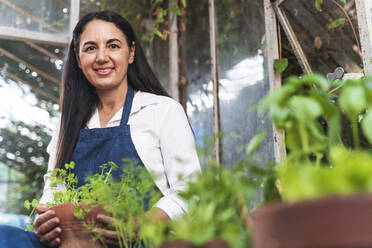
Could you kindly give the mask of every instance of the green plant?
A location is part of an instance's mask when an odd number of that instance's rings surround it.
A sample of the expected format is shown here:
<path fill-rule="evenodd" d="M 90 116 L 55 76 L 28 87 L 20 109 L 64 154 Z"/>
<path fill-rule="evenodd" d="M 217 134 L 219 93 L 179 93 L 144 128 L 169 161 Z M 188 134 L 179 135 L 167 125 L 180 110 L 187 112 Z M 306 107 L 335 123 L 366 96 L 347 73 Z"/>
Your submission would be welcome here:
<path fill-rule="evenodd" d="M 368 150 L 360 148 L 361 138 L 366 139 L 372 145 L 372 130 L 368 127 L 372 126 L 372 78 L 367 78 L 330 82 L 320 75 L 306 75 L 300 78 L 294 77 L 288 78 L 283 86 L 269 94 L 262 102 L 258 108 L 264 112 L 270 109 L 270 116 L 277 128 L 285 131 L 286 137 L 286 143 L 289 155 L 278 168 L 278 176 L 280 180 L 283 199 L 293 201 L 335 194 L 345 194 L 359 192 L 371 192 L 371 187 L 369 182 L 372 169 L 370 163 L 372 156 Z M 343 138 L 347 133 L 351 129 L 352 144 L 347 144 Z M 351 127 L 342 126 L 342 119 L 347 119 Z"/>
<path fill-rule="evenodd" d="M 142 166 L 136 166 L 136 164 L 128 160 L 123 160 L 123 164 L 122 169 L 123 175 L 120 180 L 114 180 L 112 176 L 112 172 L 118 169 L 118 166 L 111 162 L 101 165 L 101 173 L 89 176 L 86 181 L 85 185 L 77 187 L 77 177 L 71 171 L 75 166 L 74 162 L 65 165 L 65 169 L 54 169 L 51 173 L 51 177 L 52 187 L 56 187 L 59 183 L 64 183 L 65 187 L 65 191 L 59 191 L 54 194 L 54 198 L 52 202 L 47 205 L 51 206 L 66 203 L 75 203 L 74 216 L 82 221 L 86 213 L 83 210 L 80 204 L 86 205 L 90 204 L 91 208 L 98 205 L 103 205 L 105 214 L 111 216 L 114 220 L 111 227 L 117 232 L 120 247 L 134 247 L 140 240 L 138 233 L 138 229 L 149 206 L 153 205 L 160 199 L 161 194 L 156 188 L 152 175 Z M 26 201 L 24 206 L 29 208 L 37 206 L 37 201 L 33 199 L 32 203 Z M 94 230 L 94 227 L 86 224 L 87 229 Z M 101 235 L 97 234 L 96 238 L 99 239 Z"/>
<path fill-rule="evenodd" d="M 151 223 L 141 226 L 141 235 L 149 245 L 158 245 L 166 241 L 186 240 L 199 247 L 213 240 L 222 239 L 228 242 L 231 247 L 249 247 L 251 242 L 251 229 L 248 209 L 254 205 L 257 198 L 257 193 L 264 176 L 270 180 L 273 171 L 273 167 L 262 168 L 253 160 L 252 155 L 264 138 L 267 132 L 263 132 L 256 135 L 245 147 L 247 157 L 229 169 L 211 160 L 196 181 L 189 183 L 186 190 L 180 194 L 187 203 L 188 207 L 188 211 L 178 219 L 172 220 L 167 223 Z M 269 192 L 264 190 L 267 197 L 271 199 L 278 197 L 278 193 Z"/>

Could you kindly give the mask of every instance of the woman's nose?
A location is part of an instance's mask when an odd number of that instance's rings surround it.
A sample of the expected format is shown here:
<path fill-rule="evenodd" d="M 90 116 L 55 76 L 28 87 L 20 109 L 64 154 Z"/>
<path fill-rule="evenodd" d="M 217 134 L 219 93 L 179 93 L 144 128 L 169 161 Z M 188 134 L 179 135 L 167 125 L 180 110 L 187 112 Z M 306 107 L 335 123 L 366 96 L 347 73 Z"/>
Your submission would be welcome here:
<path fill-rule="evenodd" d="M 108 61 L 108 57 L 107 50 L 105 49 L 97 49 L 96 62 L 101 64 L 102 63 L 106 63 Z"/>

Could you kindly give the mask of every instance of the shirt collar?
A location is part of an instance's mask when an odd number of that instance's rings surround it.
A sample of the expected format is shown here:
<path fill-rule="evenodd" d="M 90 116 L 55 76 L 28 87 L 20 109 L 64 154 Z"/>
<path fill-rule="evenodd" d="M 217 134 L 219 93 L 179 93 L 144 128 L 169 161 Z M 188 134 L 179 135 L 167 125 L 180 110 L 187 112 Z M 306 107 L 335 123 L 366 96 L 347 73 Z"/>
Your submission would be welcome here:
<path fill-rule="evenodd" d="M 159 99 L 157 95 L 150 93 L 139 91 L 137 91 L 133 99 L 132 107 L 130 115 L 132 115 L 136 113 L 146 106 L 159 103 Z M 88 122 L 87 124 L 87 128 L 91 129 L 92 128 L 98 127 L 100 126 L 99 121 L 99 117 L 97 109 L 97 107 L 91 118 Z M 109 122 L 116 122 L 121 120 L 122 113 L 123 109 L 123 107 L 122 106 L 112 118 Z"/>

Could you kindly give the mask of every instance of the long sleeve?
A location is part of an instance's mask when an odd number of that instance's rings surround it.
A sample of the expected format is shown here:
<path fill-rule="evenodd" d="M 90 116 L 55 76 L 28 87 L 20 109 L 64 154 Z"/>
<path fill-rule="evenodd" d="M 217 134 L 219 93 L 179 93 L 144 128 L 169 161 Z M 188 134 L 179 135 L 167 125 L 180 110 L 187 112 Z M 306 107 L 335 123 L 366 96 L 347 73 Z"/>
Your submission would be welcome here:
<path fill-rule="evenodd" d="M 178 102 L 170 105 L 167 112 L 160 114 L 164 119 L 159 121 L 160 148 L 163 159 L 163 163 L 169 189 L 157 203 L 155 207 L 160 208 L 167 213 L 170 218 L 175 218 L 181 215 L 187 208 L 186 204 L 178 195 L 179 192 L 185 190 L 188 181 L 195 180 L 200 172 L 200 165 L 196 151 L 194 137 L 189 123 L 183 108 Z"/>
<path fill-rule="evenodd" d="M 50 174 L 49 172 L 54 169 L 56 160 L 57 146 L 58 142 L 59 130 L 59 126 L 58 124 L 54 132 L 51 140 L 47 148 L 47 152 L 49 155 L 48 166 L 48 170 L 44 176 L 44 187 L 42 196 L 39 202 L 45 204 L 52 201 L 53 199 L 53 192 L 58 191 L 62 191 L 64 190 L 64 186 L 63 184 L 59 184 L 56 188 L 51 188 Z"/>

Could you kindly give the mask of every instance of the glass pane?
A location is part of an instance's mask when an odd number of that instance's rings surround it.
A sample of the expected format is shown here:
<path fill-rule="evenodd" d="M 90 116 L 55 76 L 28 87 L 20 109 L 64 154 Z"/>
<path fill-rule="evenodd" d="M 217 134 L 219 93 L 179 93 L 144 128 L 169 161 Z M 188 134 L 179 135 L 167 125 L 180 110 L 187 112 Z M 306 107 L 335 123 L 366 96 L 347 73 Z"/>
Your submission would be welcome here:
<path fill-rule="evenodd" d="M 345 5 L 340 1 L 324 1 L 321 7 L 322 11 L 316 9 L 314 1 L 302 0 L 287 0 L 281 5 L 306 55 L 310 65 L 313 71 L 325 75 L 333 71 L 338 67 L 343 67 L 346 73 L 357 73 L 362 72 L 362 62 L 360 50 L 356 10 L 354 1 L 347 1 Z M 283 57 L 288 57 L 291 62 L 296 62 L 290 46 L 284 37 L 282 43 L 283 53 Z M 299 74 L 298 70 L 293 67 L 287 69 L 286 74 Z"/>
<path fill-rule="evenodd" d="M 208 1 L 187 1 L 187 12 L 180 18 L 181 26 L 184 26 L 180 33 L 181 38 L 180 55 L 180 62 L 181 74 L 180 81 L 182 85 L 187 85 L 187 88 L 184 86 L 182 95 L 186 100 L 186 106 L 189 119 L 195 135 L 197 145 L 206 149 L 200 159 L 205 166 L 204 159 L 212 153 L 213 145 L 205 141 L 205 137 L 211 141 L 213 136 L 212 121 L 212 110 L 213 104 L 210 69 L 210 45 L 209 36 Z"/>
<path fill-rule="evenodd" d="M 28 42 L 8 40 L 0 40 L 0 163 L 10 168 L 12 172 L 11 180 L 16 182 L 12 184 L 5 182 L 11 194 L 8 194 L 6 190 L 2 190 L 0 196 L 0 212 L 17 213 L 27 213 L 22 204 L 25 199 L 38 198 L 42 192 L 43 182 L 43 175 L 47 168 L 48 155 L 45 150 L 57 120 L 61 74 L 63 69 L 63 59 L 67 52 L 66 47 L 61 47 Z M 24 175 L 15 179 L 14 175 Z M 6 205 L 1 199 L 5 199 Z M 0 186 L 4 188 L 4 184 Z"/>
<path fill-rule="evenodd" d="M 261 164 L 274 159 L 272 136 L 271 132 L 272 128 L 270 120 L 265 117 L 259 116 L 256 112 L 248 114 L 249 109 L 259 102 L 269 91 L 269 84 L 266 70 L 264 65 L 266 58 L 264 53 L 265 49 L 263 42 L 265 38 L 264 11 L 262 0 L 251 0 L 242 4 L 241 0 L 234 0 L 230 1 L 215 1 L 216 5 L 216 14 L 218 30 L 217 42 L 219 73 L 221 120 L 222 131 L 224 135 L 222 140 L 223 162 L 228 166 L 245 157 L 244 145 L 248 143 L 250 139 L 263 130 L 270 131 L 256 154 Z"/>
<path fill-rule="evenodd" d="M 0 11 L 2 18 L 0 18 L 0 26 L 11 28 L 44 33 L 51 33 L 55 34 L 59 33 L 68 34 L 69 30 L 70 8 L 70 0 L 0 0 Z"/>

